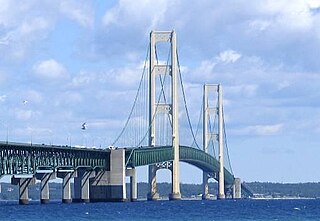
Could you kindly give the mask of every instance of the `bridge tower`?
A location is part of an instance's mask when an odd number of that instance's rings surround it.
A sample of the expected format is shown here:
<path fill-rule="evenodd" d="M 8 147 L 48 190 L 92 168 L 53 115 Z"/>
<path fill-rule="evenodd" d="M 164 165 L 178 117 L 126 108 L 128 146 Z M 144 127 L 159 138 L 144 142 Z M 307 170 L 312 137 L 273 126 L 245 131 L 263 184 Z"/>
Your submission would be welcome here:
<path fill-rule="evenodd" d="M 222 95 L 222 88 L 221 84 L 217 85 L 209 84 L 204 84 L 203 107 L 203 148 L 204 152 L 208 153 L 208 145 L 211 140 L 216 139 L 218 140 L 219 148 L 219 169 L 218 176 L 219 176 L 218 180 L 219 188 L 218 199 L 225 199 L 224 178 L 224 155 L 223 151 L 224 149 L 223 130 L 224 132 L 223 123 L 223 114 L 222 110 L 223 106 Z M 209 196 L 208 179 L 213 176 L 215 179 L 217 174 L 210 174 L 206 172 L 203 172 L 203 193 L 202 198 L 206 200 Z M 208 128 L 209 118 L 211 114 L 214 115 L 218 115 L 218 134 L 214 134 L 209 132 Z M 210 92 L 214 92 L 218 94 L 218 108 L 216 105 L 210 104 L 209 100 L 209 96 Z"/>
<path fill-rule="evenodd" d="M 169 197 L 172 200 L 181 199 L 179 176 L 179 146 L 178 113 L 178 76 L 177 65 L 176 42 L 176 34 L 174 30 L 172 31 L 167 31 L 163 32 L 155 31 L 151 31 L 150 36 L 150 47 L 149 70 L 149 142 L 149 146 L 153 148 L 156 144 L 156 123 L 155 118 L 158 112 L 165 112 L 170 115 L 172 124 L 172 145 L 174 157 L 171 167 L 172 175 L 172 191 Z M 156 99 L 156 77 L 160 75 L 165 75 L 168 70 L 171 77 L 171 103 L 159 103 Z M 169 42 L 171 45 L 170 50 L 171 60 L 170 64 L 162 65 L 157 64 L 156 59 L 156 44 L 159 42 Z M 157 200 L 159 196 L 156 185 L 156 177 L 157 165 L 149 165 L 149 187 L 148 200 Z"/>

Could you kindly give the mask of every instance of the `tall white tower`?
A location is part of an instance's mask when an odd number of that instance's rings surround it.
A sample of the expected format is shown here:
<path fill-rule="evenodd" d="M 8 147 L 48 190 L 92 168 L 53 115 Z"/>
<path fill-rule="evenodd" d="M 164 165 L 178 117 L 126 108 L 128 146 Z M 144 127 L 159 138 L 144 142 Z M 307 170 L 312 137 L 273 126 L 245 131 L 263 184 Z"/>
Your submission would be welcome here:
<path fill-rule="evenodd" d="M 203 151 L 208 153 L 208 145 L 211 140 L 218 140 L 219 148 L 219 170 L 218 177 L 219 188 L 218 199 L 225 199 L 224 178 L 224 155 L 223 151 L 224 146 L 223 133 L 224 129 L 223 128 L 223 114 L 222 110 L 223 106 L 222 95 L 222 86 L 220 85 L 209 84 L 205 84 L 203 90 Z M 218 134 L 211 133 L 208 128 L 209 119 L 210 115 L 218 115 Z M 208 174 L 207 172 L 203 172 L 203 193 L 202 198 L 206 200 L 209 196 L 208 180 L 212 174 Z M 209 95 L 211 91 L 218 95 L 218 106 L 210 104 L 209 99 L 210 99 Z M 217 175 L 213 174 L 215 176 Z"/>
<path fill-rule="evenodd" d="M 174 156 L 172 164 L 172 191 L 169 198 L 173 200 L 177 199 L 181 199 L 179 176 L 179 133 L 178 110 L 178 80 L 176 40 L 176 34 L 174 30 L 172 31 L 164 31 L 166 32 L 152 31 L 150 34 L 150 54 L 149 63 L 150 61 L 149 70 L 149 123 L 150 127 L 149 132 L 149 146 L 153 148 L 156 144 L 156 123 L 155 118 L 158 112 L 167 112 L 171 116 L 172 126 L 172 145 Z M 158 103 L 156 99 L 156 76 L 166 74 L 168 69 L 171 77 L 171 103 L 169 104 Z M 171 56 L 171 64 L 163 65 L 156 64 L 156 54 L 155 47 L 158 42 L 167 42 L 171 44 L 170 50 Z M 149 187 L 148 200 L 157 200 L 159 196 L 156 185 L 156 173 L 157 169 L 156 165 L 149 165 Z"/>

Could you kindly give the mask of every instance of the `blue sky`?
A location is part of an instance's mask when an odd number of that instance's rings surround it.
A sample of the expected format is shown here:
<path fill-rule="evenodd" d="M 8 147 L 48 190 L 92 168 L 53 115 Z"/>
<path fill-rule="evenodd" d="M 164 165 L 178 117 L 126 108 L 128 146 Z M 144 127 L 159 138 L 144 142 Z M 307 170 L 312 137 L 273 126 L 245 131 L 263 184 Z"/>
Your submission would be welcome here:
<path fill-rule="evenodd" d="M 225 110 L 228 142 L 234 173 L 246 181 L 301 182 L 320 181 L 319 161 L 320 125 L 320 64 L 319 60 L 320 36 L 320 0 L 280 0 L 234 1 L 228 0 L 172 1 L 166 0 L 150 1 L 146 0 L 94 1 L 75 0 L 55 1 L 28 1 L 0 0 L 0 139 L 5 141 L 8 128 L 10 141 L 28 142 L 41 143 L 67 144 L 71 141 L 73 145 L 107 146 L 112 143 L 121 129 L 129 113 L 140 78 L 150 31 L 175 29 L 177 33 L 179 56 L 193 124 L 197 122 L 203 83 L 220 83 L 224 86 Z M 201 182 L 201 174 L 198 170 L 182 163 L 181 182 Z M 168 172 L 160 171 L 160 181 L 170 181 Z M 87 122 L 88 128 L 85 134 L 81 130 L 81 122 Z M 138 176 L 141 181 L 147 180 L 142 171 Z"/>

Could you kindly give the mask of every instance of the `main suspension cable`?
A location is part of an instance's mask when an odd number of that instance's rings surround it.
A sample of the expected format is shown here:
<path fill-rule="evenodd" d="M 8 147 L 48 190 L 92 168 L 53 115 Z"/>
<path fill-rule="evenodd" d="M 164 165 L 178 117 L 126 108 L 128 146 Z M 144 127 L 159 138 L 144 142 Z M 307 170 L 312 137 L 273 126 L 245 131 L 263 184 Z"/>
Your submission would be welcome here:
<path fill-rule="evenodd" d="M 193 139 L 194 140 L 196 145 L 199 150 L 200 148 L 196 140 L 195 135 L 193 131 L 191 122 L 188 109 L 187 106 L 186 98 L 183 84 L 181 71 L 180 66 L 179 58 L 178 56 L 178 52 L 176 51 L 177 58 L 178 70 L 179 70 L 180 82 L 182 90 L 183 95 L 184 103 L 185 108 L 188 121 L 188 122 L 191 132 Z"/>
<path fill-rule="evenodd" d="M 200 127 L 203 111 L 203 103 L 201 103 L 200 114 L 199 112 L 199 117 L 197 125 L 197 128 L 195 133 L 195 137 L 199 136 L 198 135 L 199 129 L 200 131 Z M 191 145 L 192 148 L 195 143 L 195 141 L 194 139 Z"/>
<path fill-rule="evenodd" d="M 231 172 L 233 175 L 233 171 L 230 158 L 228 145 L 226 132 L 225 128 L 225 124 L 224 115 L 223 106 L 222 109 L 223 122 L 224 136 L 226 148 L 227 155 L 230 167 Z"/>

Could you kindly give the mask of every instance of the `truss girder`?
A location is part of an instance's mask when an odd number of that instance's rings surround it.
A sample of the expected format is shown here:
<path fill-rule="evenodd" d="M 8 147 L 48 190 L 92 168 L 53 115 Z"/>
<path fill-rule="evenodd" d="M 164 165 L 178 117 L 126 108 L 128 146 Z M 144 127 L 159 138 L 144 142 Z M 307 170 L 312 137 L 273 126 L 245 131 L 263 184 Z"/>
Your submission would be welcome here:
<path fill-rule="evenodd" d="M 139 166 L 150 165 L 173 160 L 173 150 L 171 146 L 163 146 L 159 147 L 150 148 L 146 147 L 133 149 L 128 149 L 126 152 L 126 161 L 128 167 L 135 167 Z M 219 171 L 219 162 L 212 156 L 200 150 L 193 148 L 185 146 L 180 146 L 180 161 L 185 162 L 197 167 L 202 170 L 211 174 L 217 174 Z M 224 167 L 225 177 L 225 183 L 231 185 L 234 181 L 234 176 Z M 218 176 L 214 179 L 218 180 Z"/>
<path fill-rule="evenodd" d="M 84 149 L 80 149 L 72 147 L 68 147 L 45 145 L 31 145 L 15 143 L 2 143 L 0 146 L 0 176 L 5 175 L 35 174 L 39 168 L 48 168 L 52 169 L 63 168 L 67 168 L 76 169 L 80 167 L 85 167 L 94 169 L 98 167 L 108 170 L 109 168 L 109 160 L 110 152 L 108 151 Z"/>

